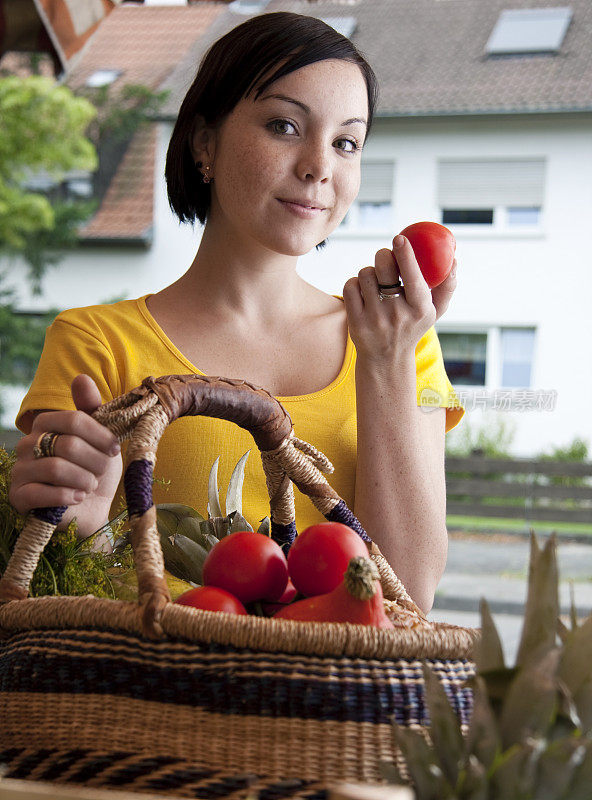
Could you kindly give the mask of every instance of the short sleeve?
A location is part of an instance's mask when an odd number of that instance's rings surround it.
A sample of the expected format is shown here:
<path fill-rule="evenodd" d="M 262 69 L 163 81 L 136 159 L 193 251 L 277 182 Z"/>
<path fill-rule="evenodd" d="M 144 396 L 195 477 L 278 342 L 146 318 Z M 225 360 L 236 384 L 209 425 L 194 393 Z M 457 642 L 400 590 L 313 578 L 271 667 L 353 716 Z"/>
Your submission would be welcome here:
<path fill-rule="evenodd" d="M 37 369 L 31 385 L 23 400 L 15 421 L 16 427 L 26 434 L 30 429 L 31 421 L 29 412 L 38 409 L 74 410 L 75 407 L 71 396 L 71 383 L 75 376 L 82 373 L 90 376 L 96 383 L 104 403 L 119 395 L 119 380 L 114 360 L 105 342 L 98 337 L 95 332 L 79 324 L 75 324 L 68 319 L 69 312 L 62 312 L 47 329 L 43 349 Z"/>
<path fill-rule="evenodd" d="M 444 407 L 446 411 L 446 432 L 455 427 L 461 420 L 465 412 L 453 387 L 449 380 L 446 372 L 439 339 L 433 326 L 420 340 L 416 348 L 417 400 L 418 406 L 426 409 L 438 407 Z"/>

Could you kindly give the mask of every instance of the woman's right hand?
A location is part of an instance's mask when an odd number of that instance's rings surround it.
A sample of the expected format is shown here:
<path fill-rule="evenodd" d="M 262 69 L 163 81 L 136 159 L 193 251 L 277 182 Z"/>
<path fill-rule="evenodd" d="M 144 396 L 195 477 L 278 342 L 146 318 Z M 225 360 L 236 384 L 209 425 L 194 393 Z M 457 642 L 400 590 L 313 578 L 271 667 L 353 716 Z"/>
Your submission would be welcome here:
<path fill-rule="evenodd" d="M 74 506 L 74 512 L 67 517 L 77 516 L 80 534 L 87 535 L 103 523 L 121 475 L 122 463 L 119 444 L 115 435 L 89 415 L 102 403 L 98 388 L 90 376 L 80 374 L 74 379 L 71 386 L 72 395 L 77 411 L 41 411 L 34 419 L 31 432 L 20 440 L 16 447 L 17 460 L 13 468 L 8 500 L 19 513 L 24 514 L 37 507 Z M 35 458 L 33 449 L 43 432 L 54 432 L 60 435 L 55 441 L 55 455 Z M 81 525 L 82 517 L 88 517 L 88 525 Z"/>

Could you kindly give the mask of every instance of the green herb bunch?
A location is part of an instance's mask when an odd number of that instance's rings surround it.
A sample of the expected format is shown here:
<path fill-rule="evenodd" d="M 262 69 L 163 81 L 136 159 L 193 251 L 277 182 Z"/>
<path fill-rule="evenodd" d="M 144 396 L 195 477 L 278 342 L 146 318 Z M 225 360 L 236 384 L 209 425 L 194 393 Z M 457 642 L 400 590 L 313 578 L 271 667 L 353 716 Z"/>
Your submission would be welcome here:
<path fill-rule="evenodd" d="M 121 577 L 133 571 L 133 563 L 131 546 L 119 548 L 117 553 L 106 553 L 92 549 L 97 536 L 103 533 L 104 528 L 84 539 L 78 539 L 76 521 L 72 520 L 65 530 L 55 532 L 41 556 L 30 585 L 29 596 L 62 595 L 73 596 L 91 594 L 98 597 L 118 598 Z M 15 454 L 0 447 L 0 575 L 5 570 L 19 535 L 24 526 L 25 520 L 10 504 L 8 498 L 12 469 L 16 459 Z M 120 518 L 111 528 L 116 535 L 123 524 Z"/>
<path fill-rule="evenodd" d="M 589 800 L 592 796 L 592 616 L 579 623 L 572 603 L 570 628 L 559 619 L 558 578 L 555 536 L 550 537 L 542 551 L 532 534 L 528 591 L 523 628 L 515 666 L 506 666 L 499 636 L 485 600 L 481 603 L 482 637 L 475 655 L 477 675 L 468 682 L 473 691 L 474 704 L 468 731 L 463 731 L 441 684 L 427 664 L 423 664 L 426 702 L 431 723 L 425 735 L 394 723 L 394 736 L 404 759 L 408 775 L 393 764 L 382 763 L 383 773 L 390 782 L 401 784 L 411 780 L 417 800 Z"/>

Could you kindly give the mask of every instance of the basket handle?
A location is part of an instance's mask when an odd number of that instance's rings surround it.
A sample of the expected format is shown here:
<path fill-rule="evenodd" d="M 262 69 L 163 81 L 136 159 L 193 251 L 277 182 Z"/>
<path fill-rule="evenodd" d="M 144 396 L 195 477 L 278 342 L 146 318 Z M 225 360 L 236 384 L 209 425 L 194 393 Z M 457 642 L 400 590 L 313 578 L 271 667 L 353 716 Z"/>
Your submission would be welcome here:
<path fill-rule="evenodd" d="M 152 498 L 152 477 L 158 443 L 167 426 L 178 417 L 204 415 L 228 420 L 249 431 L 260 450 L 270 499 L 272 536 L 286 551 L 296 535 L 293 488 L 293 481 L 328 520 L 343 522 L 353 528 L 366 542 L 379 570 L 385 598 L 395 601 L 407 609 L 426 617 L 412 600 L 386 560 L 339 495 L 331 487 L 322 473 L 334 471 L 329 460 L 311 445 L 295 437 L 290 417 L 280 402 L 266 390 L 242 380 L 190 374 L 146 378 L 140 386 L 96 409 L 91 416 L 111 430 L 120 442 L 129 439 L 124 468 L 124 485 L 131 528 L 130 536 L 138 580 L 138 590 L 144 635 L 159 638 L 163 634 L 159 621 L 164 608 L 171 600 L 164 573 L 164 562 L 156 521 L 156 511 Z M 28 516 L 0 583 L 0 603 L 27 598 L 31 580 L 41 554 L 67 507 L 34 508 Z"/>

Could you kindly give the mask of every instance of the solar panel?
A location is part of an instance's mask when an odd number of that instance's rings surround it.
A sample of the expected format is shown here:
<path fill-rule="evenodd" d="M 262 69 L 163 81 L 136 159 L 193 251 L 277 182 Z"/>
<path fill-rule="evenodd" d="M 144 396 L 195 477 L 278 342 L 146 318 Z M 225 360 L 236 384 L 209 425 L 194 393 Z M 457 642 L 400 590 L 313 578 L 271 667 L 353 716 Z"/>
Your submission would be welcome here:
<path fill-rule="evenodd" d="M 491 54 L 514 53 L 555 52 L 559 50 L 571 20 L 573 13 L 571 7 L 558 7 L 554 8 L 537 8 L 505 10 L 501 12 L 493 31 L 486 45 L 486 52 Z"/>

